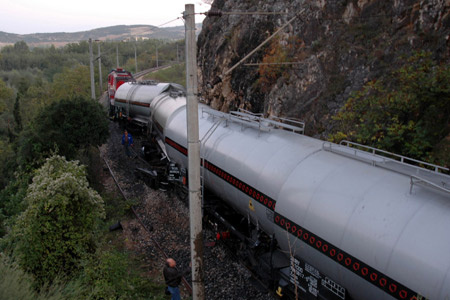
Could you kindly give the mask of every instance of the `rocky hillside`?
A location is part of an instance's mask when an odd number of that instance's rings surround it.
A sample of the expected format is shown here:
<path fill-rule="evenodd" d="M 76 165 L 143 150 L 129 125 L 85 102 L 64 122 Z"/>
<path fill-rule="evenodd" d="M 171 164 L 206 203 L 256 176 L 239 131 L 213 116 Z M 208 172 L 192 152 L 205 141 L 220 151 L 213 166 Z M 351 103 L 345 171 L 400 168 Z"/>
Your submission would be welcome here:
<path fill-rule="evenodd" d="M 434 60 L 440 63 L 449 61 L 449 39 L 450 29 L 449 0 L 399 0 L 391 1 L 369 0 L 258 0 L 245 1 L 230 0 L 215 0 L 210 11 L 237 12 L 280 12 L 285 14 L 271 15 L 241 15 L 225 14 L 219 17 L 206 17 L 198 42 L 199 86 L 205 101 L 215 108 L 225 111 L 241 108 L 270 115 L 298 118 L 306 121 L 307 134 L 325 138 L 334 125 L 330 121 L 353 92 L 361 89 L 365 83 L 383 77 L 404 64 L 405 58 L 420 50 L 431 51 Z M 222 74 L 294 16 L 295 20 L 262 49 L 250 57 L 246 63 L 264 63 L 264 65 L 241 65 L 211 88 L 206 85 Z"/>

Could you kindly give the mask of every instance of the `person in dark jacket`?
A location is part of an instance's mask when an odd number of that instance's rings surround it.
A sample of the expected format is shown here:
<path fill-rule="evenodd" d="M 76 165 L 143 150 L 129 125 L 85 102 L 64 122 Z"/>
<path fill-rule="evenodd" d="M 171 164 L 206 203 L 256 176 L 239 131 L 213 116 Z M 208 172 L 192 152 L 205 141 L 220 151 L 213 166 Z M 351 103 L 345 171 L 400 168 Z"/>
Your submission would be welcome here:
<path fill-rule="evenodd" d="M 133 139 L 131 135 L 131 134 L 128 133 L 126 129 L 122 137 L 122 145 L 124 145 L 125 149 L 125 151 L 128 157 L 131 157 L 131 153 L 129 147 L 134 145 L 133 143 Z"/>
<path fill-rule="evenodd" d="M 163 273 L 165 281 L 168 287 L 168 289 L 171 295 L 171 300 L 181 300 L 180 292 L 179 287 L 178 287 L 181 282 L 183 274 L 177 269 L 176 268 L 176 263 L 174 259 L 170 258 L 169 257 L 166 261 L 166 265 L 163 270 Z M 186 270 L 186 273 L 190 271 Z"/>

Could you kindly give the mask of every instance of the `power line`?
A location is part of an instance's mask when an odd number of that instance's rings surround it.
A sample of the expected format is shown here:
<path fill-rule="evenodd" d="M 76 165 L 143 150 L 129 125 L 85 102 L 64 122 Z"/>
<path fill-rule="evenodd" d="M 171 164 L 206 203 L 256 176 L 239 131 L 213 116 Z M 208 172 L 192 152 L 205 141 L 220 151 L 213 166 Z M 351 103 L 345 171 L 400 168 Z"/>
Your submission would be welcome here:
<path fill-rule="evenodd" d="M 176 21 L 180 19 L 182 19 L 182 17 L 178 17 L 178 18 L 172 20 L 157 26 L 157 27 L 161 27 L 168 24 Z"/>
<path fill-rule="evenodd" d="M 220 17 L 224 15 L 286 15 L 291 14 L 286 12 L 271 12 L 255 11 L 251 12 L 235 11 L 223 12 L 225 11 L 207 11 L 209 12 L 199 13 L 205 15 L 208 17 Z M 337 17 L 329 17 L 315 18 L 321 20 L 338 20 L 361 19 L 368 19 L 384 17 L 393 17 L 397 15 L 393 14 L 377 14 L 379 15 L 365 16 L 355 16 L 341 17 L 343 16 Z M 408 10 L 413 8 L 415 6 L 411 5 L 404 8 L 404 10 Z"/>
<path fill-rule="evenodd" d="M 243 65 L 246 66 L 253 66 L 270 65 L 291 65 L 300 64 L 304 64 L 304 62 L 281 62 L 277 63 L 248 63 Z"/>
<path fill-rule="evenodd" d="M 223 15 L 286 15 L 289 13 L 285 12 L 269 12 L 257 11 L 251 12 L 235 11 L 231 12 L 213 11 L 207 11 L 209 12 L 199 13 L 211 17 L 215 16 L 219 17 Z"/>

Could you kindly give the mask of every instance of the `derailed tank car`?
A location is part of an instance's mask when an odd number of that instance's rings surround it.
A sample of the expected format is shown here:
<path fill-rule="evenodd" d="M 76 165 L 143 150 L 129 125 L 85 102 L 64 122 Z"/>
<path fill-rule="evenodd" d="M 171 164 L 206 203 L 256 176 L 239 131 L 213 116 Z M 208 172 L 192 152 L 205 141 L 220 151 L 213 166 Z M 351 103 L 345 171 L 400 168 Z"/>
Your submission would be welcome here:
<path fill-rule="evenodd" d="M 253 259 L 259 263 L 274 283 L 278 294 L 288 297 L 306 299 L 449 299 L 450 293 L 450 176 L 442 174 L 446 169 L 391 154 L 387 157 L 383 151 L 347 142 L 339 145 L 304 136 L 302 124 L 289 125 L 279 120 L 266 119 L 261 116 L 241 111 L 225 114 L 200 104 L 199 117 L 203 182 L 205 187 L 212 191 L 250 223 L 255 234 L 238 233 L 248 245 Z M 186 98 L 181 87 L 173 84 L 157 85 L 146 85 L 133 89 L 131 84 L 124 84 L 117 92 L 125 100 L 130 118 L 142 119 L 157 136 L 170 160 L 177 163 L 180 168 L 187 168 Z M 270 239 L 269 252 L 263 253 L 255 251 L 268 241 L 260 238 L 263 234 Z M 133 104 L 140 107 L 135 111 L 130 108 Z"/>

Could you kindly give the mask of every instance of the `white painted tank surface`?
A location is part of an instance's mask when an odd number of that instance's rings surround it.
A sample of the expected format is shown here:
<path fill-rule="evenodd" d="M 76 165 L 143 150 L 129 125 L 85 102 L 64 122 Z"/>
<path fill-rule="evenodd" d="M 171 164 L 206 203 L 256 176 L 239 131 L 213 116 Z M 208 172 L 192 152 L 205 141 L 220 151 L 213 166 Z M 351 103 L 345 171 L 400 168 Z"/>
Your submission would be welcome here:
<path fill-rule="evenodd" d="M 199 120 L 204 184 L 243 215 L 248 217 L 268 234 L 274 234 L 281 248 L 293 258 L 304 261 L 311 274 L 316 273 L 316 285 L 323 285 L 339 298 L 343 286 L 351 299 L 450 299 L 450 176 L 411 165 L 404 157 L 387 158 L 378 154 L 374 149 L 357 150 L 362 145 L 337 145 L 292 132 L 299 128 L 262 118 L 257 115 L 240 112 L 225 114 L 199 105 Z M 182 87 L 170 84 L 138 85 L 127 83 L 118 88 L 117 97 L 134 118 L 141 118 L 147 123 L 150 117 L 166 144 L 167 153 L 171 159 L 187 167 L 186 99 L 182 94 Z"/>
<path fill-rule="evenodd" d="M 257 124 L 241 117 L 234 121 L 230 116 L 201 106 L 199 110 L 200 139 L 202 139 L 201 156 L 204 161 L 204 177 L 205 185 L 245 216 L 249 215 L 253 223 L 257 224 L 269 234 L 275 233 L 281 248 L 309 263 L 311 268 L 316 268 L 326 275 L 318 284 L 327 284 L 329 278 L 347 289 L 348 295 L 354 299 L 419 299 L 423 296 L 429 299 L 448 299 L 450 294 L 450 193 L 446 190 L 450 185 L 450 177 L 385 159 L 380 156 L 338 145 L 329 143 L 284 130 L 267 127 L 262 120 Z M 164 130 L 169 155 L 186 167 L 186 111 L 180 108 L 172 115 Z M 423 172 L 425 178 L 435 178 L 437 182 L 445 182 L 440 189 L 420 181 Z"/>
<path fill-rule="evenodd" d="M 175 95 L 178 96 L 184 94 L 184 88 L 178 84 L 168 83 L 159 83 L 152 81 L 147 82 L 128 82 L 121 85 L 115 95 L 115 106 L 121 109 L 126 116 L 141 123 L 147 124 L 148 121 L 151 116 L 151 110 L 150 106 L 153 101 L 159 98 L 170 98 Z M 168 111 L 166 108 L 160 112 Z M 158 101 L 162 103 L 166 101 Z"/>

